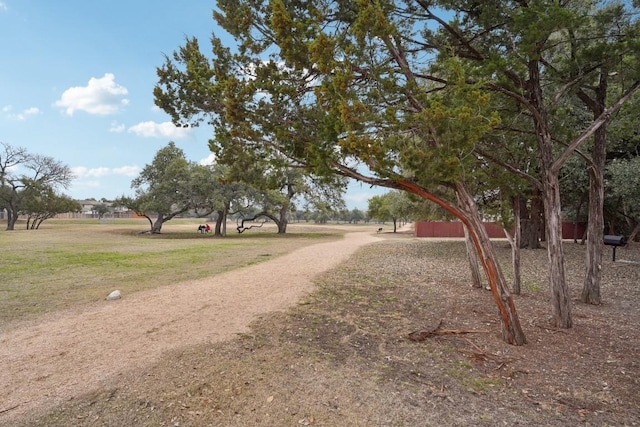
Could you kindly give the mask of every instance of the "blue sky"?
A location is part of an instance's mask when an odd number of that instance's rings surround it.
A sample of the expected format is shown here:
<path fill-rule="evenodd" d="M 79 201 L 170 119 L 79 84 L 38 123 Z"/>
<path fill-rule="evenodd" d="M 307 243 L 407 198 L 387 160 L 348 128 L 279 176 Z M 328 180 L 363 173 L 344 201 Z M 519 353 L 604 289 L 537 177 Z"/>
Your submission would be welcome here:
<path fill-rule="evenodd" d="M 163 64 L 165 54 L 170 55 L 182 45 L 186 36 L 197 36 L 204 51 L 208 49 L 211 32 L 224 36 L 211 17 L 215 1 L 209 0 L 192 0 L 181 2 L 173 0 L 112 0 L 108 2 L 96 2 L 88 0 L 0 0 L 0 141 L 15 147 L 24 147 L 31 153 L 51 156 L 71 167 L 76 177 L 71 186 L 62 192 L 76 199 L 103 198 L 111 199 L 123 195 L 133 195 L 130 184 L 144 166 L 150 162 L 157 151 L 172 140 L 184 151 L 188 159 L 199 162 L 210 157 L 207 142 L 213 131 L 207 126 L 189 130 L 173 127 L 168 115 L 154 106 L 152 90 L 157 80 L 156 68 Z M 348 207 L 366 209 L 368 198 L 384 191 L 354 182 L 345 197 Z"/>

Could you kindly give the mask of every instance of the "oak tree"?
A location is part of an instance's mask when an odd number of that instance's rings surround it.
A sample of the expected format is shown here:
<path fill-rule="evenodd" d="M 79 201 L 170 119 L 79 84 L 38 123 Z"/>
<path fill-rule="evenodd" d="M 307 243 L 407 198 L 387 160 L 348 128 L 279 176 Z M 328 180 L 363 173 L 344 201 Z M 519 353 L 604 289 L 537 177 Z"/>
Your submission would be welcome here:
<path fill-rule="evenodd" d="M 137 177 L 132 181 L 131 186 L 135 191 L 135 197 L 122 196 L 113 202 L 117 205 L 124 206 L 132 210 L 137 214 L 144 217 L 149 221 L 151 233 L 160 233 L 163 224 L 178 215 L 189 211 L 193 206 L 193 192 L 189 191 L 193 164 L 186 159 L 183 150 L 177 147 L 173 141 L 166 146 L 159 150 L 154 157 L 151 163 L 145 166 Z M 152 216 L 157 217 L 152 220 Z"/>

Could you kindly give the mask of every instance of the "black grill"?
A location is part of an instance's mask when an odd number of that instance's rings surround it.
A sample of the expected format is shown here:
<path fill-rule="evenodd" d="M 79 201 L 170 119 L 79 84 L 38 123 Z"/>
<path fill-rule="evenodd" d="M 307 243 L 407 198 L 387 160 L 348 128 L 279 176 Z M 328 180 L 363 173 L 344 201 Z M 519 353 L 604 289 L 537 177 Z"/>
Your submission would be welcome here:
<path fill-rule="evenodd" d="M 605 235 L 604 238 L 604 244 L 606 245 L 613 246 L 613 249 L 612 260 L 615 261 L 616 253 L 616 249 L 617 247 L 626 245 L 628 239 L 624 236 L 610 235 Z"/>

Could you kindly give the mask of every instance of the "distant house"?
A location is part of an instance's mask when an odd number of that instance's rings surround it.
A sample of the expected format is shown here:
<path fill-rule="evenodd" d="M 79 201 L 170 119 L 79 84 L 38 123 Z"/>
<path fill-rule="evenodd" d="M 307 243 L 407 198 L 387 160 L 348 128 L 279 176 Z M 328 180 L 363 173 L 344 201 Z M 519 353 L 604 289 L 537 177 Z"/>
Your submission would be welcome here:
<path fill-rule="evenodd" d="M 88 199 L 90 200 L 77 200 L 77 201 L 81 206 L 82 207 L 81 212 L 83 214 L 93 214 L 94 212 L 94 207 L 101 202 L 97 201 L 93 199 Z"/>
<path fill-rule="evenodd" d="M 85 200 L 75 200 L 80 204 L 82 208 L 80 214 L 86 217 L 87 216 L 94 217 L 98 216 L 95 207 L 100 204 L 104 204 L 110 208 L 110 215 L 116 217 L 131 217 L 133 214 L 129 209 L 124 206 L 115 206 L 112 202 L 106 201 L 98 201 L 94 199 L 89 199 Z"/>

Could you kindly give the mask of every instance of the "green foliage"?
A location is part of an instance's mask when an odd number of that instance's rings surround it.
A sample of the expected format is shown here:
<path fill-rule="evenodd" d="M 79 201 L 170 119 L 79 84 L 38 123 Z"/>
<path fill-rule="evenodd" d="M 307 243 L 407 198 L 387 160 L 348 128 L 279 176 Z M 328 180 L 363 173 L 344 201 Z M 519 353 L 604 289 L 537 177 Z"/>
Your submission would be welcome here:
<path fill-rule="evenodd" d="M 612 159 L 617 158 L 631 158 L 640 155 L 640 122 L 637 117 L 640 117 L 640 94 L 636 94 L 621 110 L 616 116 L 614 120 L 609 127 L 608 149 L 608 157 Z M 609 89 L 618 92 L 622 89 L 617 85 Z"/>
<path fill-rule="evenodd" d="M 105 203 L 98 203 L 93 208 L 96 213 L 98 213 L 99 217 L 100 218 L 101 218 L 106 214 L 111 212 L 111 207 Z"/>
<path fill-rule="evenodd" d="M 376 219 L 384 221 L 391 219 L 391 216 L 388 207 L 385 203 L 385 199 L 383 195 L 377 196 L 379 195 L 371 197 L 368 201 L 368 209 L 367 214 L 369 218 Z"/>
<path fill-rule="evenodd" d="M 139 208 L 143 213 L 151 212 L 164 215 L 168 215 L 186 211 L 190 206 L 189 193 L 184 190 L 188 188 L 191 166 L 186 159 L 183 151 L 170 142 L 167 146 L 157 152 L 152 162 L 144 167 L 138 176 L 132 182 L 131 186 L 136 192 L 136 197 L 140 203 Z"/>
<path fill-rule="evenodd" d="M 619 209 L 626 211 L 628 215 L 634 216 L 637 222 L 640 218 L 640 157 L 634 157 L 633 159 L 625 160 L 617 160 L 611 163 L 608 167 L 608 171 L 611 176 L 611 186 L 619 204 Z"/>
<path fill-rule="evenodd" d="M 294 163 L 312 168 L 315 175 L 336 172 L 336 164 L 345 165 L 354 159 L 368 166 L 377 178 L 406 177 L 429 189 L 459 179 L 482 181 L 474 152 L 480 140 L 486 141 L 498 125 L 507 128 L 496 112 L 511 114 L 509 127 L 517 132 L 497 145 L 521 147 L 517 167 L 534 162 L 521 141 L 535 142 L 531 124 L 522 119 L 522 106 L 513 109 L 512 100 L 518 100 L 527 108 L 525 83 L 531 60 L 553 61 L 555 67 L 543 78 L 560 84 L 597 63 L 596 55 L 606 52 L 606 32 L 624 18 L 620 7 L 594 9 L 588 2 L 568 5 L 550 1 L 536 1 L 524 5 L 496 0 L 478 4 L 456 1 L 433 1 L 433 10 L 422 4 L 413 4 L 405 10 L 393 2 L 363 2 L 328 4 L 289 2 L 253 2 L 221 0 L 213 17 L 235 38 L 235 52 L 214 36 L 211 60 L 200 52 L 197 39 L 191 39 L 158 70 L 159 82 L 155 90 L 156 102 L 179 123 L 196 123 L 205 119 L 216 128 L 216 137 L 210 145 L 225 165 L 240 164 L 238 171 L 249 171 L 248 165 L 272 158 L 273 151 L 278 151 Z M 488 91 L 498 89 L 512 99 L 498 103 L 489 99 Z M 595 30 L 600 30 L 601 44 L 589 43 Z M 442 11 L 457 13 L 445 26 Z M 567 128 L 559 116 L 557 132 Z M 634 48 L 630 38 L 619 46 Z M 439 31 L 434 30 L 430 23 L 440 23 Z M 535 169 L 522 172 L 535 174 Z"/>
<path fill-rule="evenodd" d="M 336 172 L 335 165 L 353 159 L 367 164 L 370 170 L 384 178 L 398 176 L 398 163 L 411 178 L 440 183 L 454 179 L 474 160 L 469 154 L 480 137 L 499 123 L 498 117 L 487 108 L 488 96 L 480 84 L 469 86 L 464 83 L 465 74 L 460 63 L 452 59 L 441 70 L 441 79 L 451 78 L 453 83 L 436 97 L 425 97 L 426 91 L 434 88 L 416 84 L 416 80 L 399 78 L 403 72 L 388 61 L 390 52 L 385 52 L 385 43 L 400 42 L 392 39 L 411 26 L 403 21 L 392 22 L 388 17 L 398 18 L 392 4 L 371 4 L 364 2 L 334 15 L 312 5 L 279 1 L 266 4 L 246 4 L 242 2 L 220 2 L 221 12 L 215 15 L 220 24 L 234 35 L 240 53 L 234 54 L 214 38 L 214 59 L 207 65 L 196 40 L 190 39 L 158 72 L 160 79 L 155 91 L 157 104 L 171 114 L 176 122 L 197 122 L 205 117 L 216 129 L 216 138 L 209 144 L 223 164 L 234 165 L 259 165 L 260 159 L 274 160 L 273 151 L 284 154 L 290 162 L 311 168 L 315 175 L 326 176 Z M 422 104 L 415 112 L 401 108 L 399 102 L 412 102 L 413 97 Z M 276 52 L 267 48 L 267 40 L 278 44 L 277 52 L 286 65 L 280 65 Z M 269 55 L 274 59 L 267 61 L 260 54 Z M 258 33 L 264 44 L 256 42 Z"/>
<path fill-rule="evenodd" d="M 30 182 L 22 192 L 19 213 L 28 216 L 26 225 L 27 229 L 38 229 L 41 224 L 46 220 L 54 217 L 58 214 L 73 212 L 79 212 L 83 209 L 78 202 L 68 196 L 56 194 L 55 190 L 51 186 Z"/>
<path fill-rule="evenodd" d="M 376 219 L 382 221 L 391 220 L 395 222 L 401 220 L 409 221 L 414 218 L 420 204 L 411 199 L 406 192 L 396 191 L 391 191 L 382 195 L 373 196 L 369 200 L 367 214 L 369 218 Z"/>

